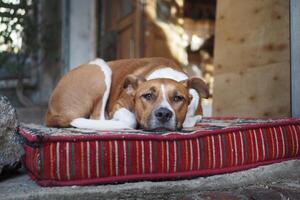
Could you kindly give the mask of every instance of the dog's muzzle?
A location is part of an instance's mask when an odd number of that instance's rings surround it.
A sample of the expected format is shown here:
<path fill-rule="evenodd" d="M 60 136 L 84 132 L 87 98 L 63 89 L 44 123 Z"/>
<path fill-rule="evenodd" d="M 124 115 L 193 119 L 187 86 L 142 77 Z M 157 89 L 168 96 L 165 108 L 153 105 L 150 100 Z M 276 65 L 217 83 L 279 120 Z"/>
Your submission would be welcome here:
<path fill-rule="evenodd" d="M 166 123 L 171 119 L 173 115 L 172 111 L 171 111 L 167 108 L 162 107 L 158 109 L 154 112 L 154 114 L 157 120 L 163 124 Z"/>
<path fill-rule="evenodd" d="M 165 107 L 159 107 L 153 111 L 149 120 L 148 123 L 149 130 L 175 130 L 176 128 L 176 121 L 175 116 L 171 110 Z"/>

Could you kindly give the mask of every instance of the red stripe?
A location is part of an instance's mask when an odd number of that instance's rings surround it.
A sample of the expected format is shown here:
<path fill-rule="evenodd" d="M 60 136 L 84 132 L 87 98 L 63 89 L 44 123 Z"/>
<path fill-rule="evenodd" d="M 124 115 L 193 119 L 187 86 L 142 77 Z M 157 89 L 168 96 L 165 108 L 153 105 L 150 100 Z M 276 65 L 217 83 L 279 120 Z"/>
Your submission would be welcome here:
<path fill-rule="evenodd" d="M 236 140 L 235 138 L 236 144 L 236 150 L 237 152 L 235 154 L 235 158 L 237 155 L 237 165 L 241 164 L 242 157 L 241 152 L 242 152 L 241 149 L 240 137 L 239 132 L 235 132 L 235 134 L 234 132 L 235 136 Z"/>
<path fill-rule="evenodd" d="M 286 126 L 286 130 L 287 136 L 289 139 L 289 155 L 292 156 L 294 155 L 295 149 L 295 140 L 292 132 L 291 132 L 292 130 L 290 125 L 288 126 Z"/>
<path fill-rule="evenodd" d="M 257 153 L 255 141 L 254 131 L 252 130 L 250 130 L 250 136 L 251 140 L 250 138 L 251 146 L 251 150 L 252 148 L 251 153 L 251 159 L 252 157 L 251 162 L 254 163 L 256 161 L 257 157 Z"/>
<path fill-rule="evenodd" d="M 57 160 L 56 157 L 57 159 L 56 152 L 56 143 L 53 143 L 52 147 L 52 151 L 51 151 L 53 156 L 52 163 L 52 174 L 54 178 L 54 179 L 58 179 L 57 175 L 56 171 L 57 173 L 57 166 L 56 162 L 57 164 Z"/>
<path fill-rule="evenodd" d="M 180 145 L 180 153 L 178 150 L 178 152 L 180 155 L 180 162 L 177 162 L 179 167 L 178 171 L 182 171 L 181 172 L 185 171 L 185 162 L 186 158 L 185 145 L 185 140 L 181 140 L 179 141 Z"/>
<path fill-rule="evenodd" d="M 270 130 L 271 135 L 272 147 L 272 159 L 275 159 L 276 157 L 277 152 L 276 137 L 275 139 L 276 131 L 275 133 L 274 128 L 269 128 Z"/>
<path fill-rule="evenodd" d="M 132 151 L 131 156 L 132 164 L 131 168 L 132 166 L 132 174 L 137 174 L 138 164 L 137 166 L 137 161 L 138 157 L 137 159 L 136 145 L 136 141 L 132 141 Z"/>
<path fill-rule="evenodd" d="M 233 156 L 232 158 L 233 152 L 233 148 L 231 138 L 230 140 L 231 133 L 230 133 L 225 136 L 225 137 L 227 148 L 227 160 L 228 166 L 233 166 Z"/>
<path fill-rule="evenodd" d="M 185 171 L 188 171 L 189 169 L 190 158 L 189 153 L 189 144 L 188 140 L 185 140 L 184 145 L 185 159 L 184 158 L 185 168 L 184 167 Z"/>
<path fill-rule="evenodd" d="M 276 127 L 275 129 L 276 131 L 278 143 L 278 151 L 277 149 L 278 153 L 278 158 L 282 158 L 283 150 L 283 144 L 284 146 L 282 139 L 281 132 L 279 128 L 280 127 Z"/>
<path fill-rule="evenodd" d="M 193 163 L 192 170 L 197 170 L 198 166 L 197 150 L 197 144 L 195 138 L 193 141 L 192 139 L 192 144 L 193 148 L 192 149 L 193 159 Z M 173 151 L 172 154 L 174 154 Z M 172 162 L 173 164 L 173 161 Z"/>
<path fill-rule="evenodd" d="M 268 127 L 267 132 L 268 139 L 269 153 L 269 160 L 275 159 L 274 158 L 274 144 L 273 140 L 274 142 L 273 135 L 273 134 L 270 127 L 269 129 Z"/>
<path fill-rule="evenodd" d="M 150 159 L 149 155 L 150 157 L 149 153 L 150 155 L 149 150 L 149 141 L 144 141 L 144 160 L 145 164 L 144 162 L 145 168 L 145 173 L 150 173 Z"/>
<path fill-rule="evenodd" d="M 50 158 L 49 160 L 50 156 L 50 147 L 49 143 L 45 143 L 44 146 L 44 178 L 46 179 L 50 179 Z M 27 155 L 27 152 L 26 153 Z"/>
<path fill-rule="evenodd" d="M 113 160 L 112 165 L 113 163 L 112 168 L 113 169 L 112 172 L 113 176 L 116 176 L 116 154 L 115 141 L 112 141 L 112 162 Z"/>
<path fill-rule="evenodd" d="M 161 154 L 160 152 L 161 159 L 160 160 L 161 164 L 161 168 L 160 168 L 162 173 L 166 172 L 166 156 L 165 145 L 164 141 L 162 141 L 159 143 L 160 149 Z"/>
<path fill-rule="evenodd" d="M 111 141 L 106 141 L 105 144 L 104 159 L 105 171 L 104 175 L 107 176 L 111 176 L 112 174 L 112 163 L 113 157 L 112 159 L 110 146 L 111 144 L 112 146 Z"/>
<path fill-rule="evenodd" d="M 75 144 L 74 142 L 75 149 L 74 147 L 75 151 L 74 153 L 75 155 L 75 175 L 74 179 L 81 179 L 81 166 L 80 151 L 80 142 L 76 142 Z"/>
<path fill-rule="evenodd" d="M 262 161 L 263 159 L 263 147 L 262 138 L 260 132 L 260 130 L 258 129 L 256 129 L 257 144 L 258 146 L 258 153 L 259 157 L 258 161 Z"/>
<path fill-rule="evenodd" d="M 123 141 L 117 141 L 118 151 L 118 175 L 121 176 L 125 174 L 124 169 L 124 152 Z"/>
<path fill-rule="evenodd" d="M 254 130 L 251 131 L 252 135 L 252 139 L 253 143 L 252 141 L 253 147 L 253 151 L 254 149 L 253 154 L 253 161 L 252 161 L 253 163 L 257 161 L 258 159 L 259 161 L 259 154 L 258 150 L 257 137 L 256 132 L 255 134 Z"/>
<path fill-rule="evenodd" d="M 203 137 L 203 138 L 202 142 L 203 140 L 204 152 L 204 166 L 203 164 L 204 169 L 208 169 L 208 159 L 209 161 L 208 156 L 209 156 L 208 149 L 208 145 L 207 140 L 208 142 L 207 138 L 209 137 L 205 136 L 207 137 Z"/>
<path fill-rule="evenodd" d="M 65 142 L 61 142 L 60 144 L 59 159 L 60 157 L 59 162 L 59 170 L 60 178 L 63 180 L 69 180 L 67 179 L 66 166 L 66 147 Z"/>
<path fill-rule="evenodd" d="M 96 172 L 96 142 L 90 142 L 90 174 L 92 178 L 97 177 Z"/>
<path fill-rule="evenodd" d="M 136 166 L 135 164 L 136 168 L 136 174 L 140 174 L 142 171 L 141 160 L 142 162 L 141 155 L 141 146 L 140 141 L 135 141 L 136 155 L 135 153 L 136 159 Z"/>
<path fill-rule="evenodd" d="M 174 141 L 169 141 L 169 154 L 170 162 L 169 160 L 170 166 L 170 172 L 174 172 L 174 163 L 175 159 L 178 159 L 174 157 L 175 153 L 174 145 Z M 177 172 L 177 169 L 176 170 Z"/>

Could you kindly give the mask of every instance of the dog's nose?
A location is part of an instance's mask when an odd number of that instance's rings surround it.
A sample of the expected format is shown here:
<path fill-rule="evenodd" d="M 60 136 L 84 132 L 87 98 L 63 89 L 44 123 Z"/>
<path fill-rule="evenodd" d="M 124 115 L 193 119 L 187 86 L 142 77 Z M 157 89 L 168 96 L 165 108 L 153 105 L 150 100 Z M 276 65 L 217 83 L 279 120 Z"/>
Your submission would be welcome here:
<path fill-rule="evenodd" d="M 155 115 L 158 120 L 163 123 L 167 122 L 171 119 L 173 114 L 169 109 L 162 107 L 155 111 Z"/>

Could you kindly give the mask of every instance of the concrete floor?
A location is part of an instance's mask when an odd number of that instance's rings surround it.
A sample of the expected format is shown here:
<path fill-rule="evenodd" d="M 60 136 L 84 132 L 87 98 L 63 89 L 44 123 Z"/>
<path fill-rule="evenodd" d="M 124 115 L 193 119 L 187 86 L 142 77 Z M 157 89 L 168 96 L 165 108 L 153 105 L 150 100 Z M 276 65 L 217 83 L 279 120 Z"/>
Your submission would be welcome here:
<path fill-rule="evenodd" d="M 23 199 L 41 199 L 45 200 L 52 199 L 143 199 L 220 199 L 287 199 L 300 199 L 300 160 L 292 160 L 284 162 L 252 169 L 240 172 L 206 177 L 201 177 L 189 180 L 154 182 L 140 182 L 110 185 L 90 186 L 53 187 L 44 188 L 37 185 L 26 175 L 21 173 L 12 178 L 0 182 L 0 199 Z"/>

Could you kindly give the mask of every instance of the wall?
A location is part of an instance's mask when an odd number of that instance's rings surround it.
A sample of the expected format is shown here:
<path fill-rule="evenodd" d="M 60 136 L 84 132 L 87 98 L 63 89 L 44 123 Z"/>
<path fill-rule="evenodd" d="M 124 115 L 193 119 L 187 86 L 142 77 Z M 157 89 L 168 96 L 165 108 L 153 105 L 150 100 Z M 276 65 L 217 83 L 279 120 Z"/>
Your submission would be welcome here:
<path fill-rule="evenodd" d="M 292 80 L 292 116 L 295 117 L 300 117 L 300 64 L 300 13 L 300 1 L 298 0 L 291 0 L 291 40 L 293 41 L 291 44 L 291 62 L 292 72 L 291 76 Z"/>
<path fill-rule="evenodd" d="M 213 115 L 218 116 L 253 116 L 257 117 L 280 116 L 290 116 L 290 68 L 289 35 L 289 1 L 271 0 L 255 0 L 251 1 L 231 0 L 218 0 L 217 5 L 216 31 L 215 46 L 215 73 Z"/>

